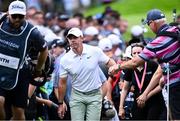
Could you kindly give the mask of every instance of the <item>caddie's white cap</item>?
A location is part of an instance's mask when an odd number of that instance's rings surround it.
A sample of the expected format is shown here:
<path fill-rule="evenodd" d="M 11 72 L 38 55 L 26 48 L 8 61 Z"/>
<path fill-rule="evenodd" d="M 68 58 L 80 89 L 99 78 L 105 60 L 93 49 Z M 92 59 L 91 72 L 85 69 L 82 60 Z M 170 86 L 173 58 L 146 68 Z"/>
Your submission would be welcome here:
<path fill-rule="evenodd" d="M 20 1 L 13 1 L 9 6 L 8 11 L 10 15 L 13 14 L 17 14 L 26 15 L 26 6 L 24 2 Z"/>
<path fill-rule="evenodd" d="M 69 35 L 73 35 L 77 37 L 81 37 L 79 36 L 83 37 L 83 35 L 82 31 L 78 28 L 74 27 L 76 28 L 72 28 L 68 31 L 67 38 Z"/>

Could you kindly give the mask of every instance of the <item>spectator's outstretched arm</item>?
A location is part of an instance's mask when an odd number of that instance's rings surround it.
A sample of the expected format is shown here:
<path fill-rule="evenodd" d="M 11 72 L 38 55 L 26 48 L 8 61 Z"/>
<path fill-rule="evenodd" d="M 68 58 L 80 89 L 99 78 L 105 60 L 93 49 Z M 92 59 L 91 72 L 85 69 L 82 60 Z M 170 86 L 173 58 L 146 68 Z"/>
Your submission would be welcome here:
<path fill-rule="evenodd" d="M 145 61 L 141 58 L 141 57 L 137 56 L 135 57 L 130 60 L 126 62 L 124 62 L 121 64 L 115 64 L 115 65 L 110 67 L 109 70 L 109 74 L 113 75 L 119 71 L 123 69 L 133 69 L 139 66 L 140 65 L 144 64 Z"/>
<path fill-rule="evenodd" d="M 112 59 L 110 58 L 108 62 L 106 64 L 108 68 L 114 65 L 116 65 L 116 62 Z"/>

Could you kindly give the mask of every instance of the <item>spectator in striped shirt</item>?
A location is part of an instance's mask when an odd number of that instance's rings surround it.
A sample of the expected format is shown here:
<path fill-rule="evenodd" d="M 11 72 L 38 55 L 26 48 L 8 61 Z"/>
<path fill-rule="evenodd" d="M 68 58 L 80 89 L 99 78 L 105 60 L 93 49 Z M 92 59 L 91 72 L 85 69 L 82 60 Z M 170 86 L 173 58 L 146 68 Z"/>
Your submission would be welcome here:
<path fill-rule="evenodd" d="M 157 36 L 153 41 L 149 43 L 139 55 L 131 60 L 120 65 L 120 64 L 113 66 L 109 69 L 109 73 L 113 74 L 116 72 L 121 69 L 134 68 L 138 66 L 143 64 L 145 60 L 146 61 L 150 60 L 154 58 L 157 58 L 160 65 L 163 71 L 164 80 L 169 87 L 169 93 L 170 113 L 172 117 L 173 121 L 174 120 L 180 119 L 180 69 L 180 44 L 177 39 L 167 36 Z M 175 27 L 172 27 L 166 24 L 166 20 L 165 15 L 159 10 L 157 9 L 153 9 L 148 12 L 146 22 L 152 31 L 157 35 L 164 31 L 165 31 L 175 32 L 179 30 Z M 170 71 L 169 75 L 167 72 L 168 68 Z M 156 83 L 159 83 L 156 79 Z M 154 80 L 153 77 L 152 80 Z"/>

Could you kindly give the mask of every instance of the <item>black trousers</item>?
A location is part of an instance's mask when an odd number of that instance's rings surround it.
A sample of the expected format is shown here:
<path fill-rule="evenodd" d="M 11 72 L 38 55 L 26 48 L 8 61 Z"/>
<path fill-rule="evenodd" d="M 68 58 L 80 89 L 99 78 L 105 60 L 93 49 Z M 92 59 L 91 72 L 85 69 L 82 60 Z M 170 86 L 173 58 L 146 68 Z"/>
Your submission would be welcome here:
<path fill-rule="evenodd" d="M 147 101 L 145 107 L 141 108 L 140 108 L 137 106 L 136 97 L 135 100 L 132 111 L 133 120 L 157 120 L 164 119 L 167 117 L 165 116 L 166 117 L 161 117 L 163 112 L 166 112 L 166 109 L 165 104 L 163 98 L 159 98 L 158 100 L 152 99 L 151 101 L 151 98 Z"/>
<path fill-rule="evenodd" d="M 169 97 L 170 109 L 170 113 L 172 117 L 173 120 L 180 120 L 180 82 L 179 82 L 175 84 L 172 85 L 174 86 L 170 86 L 169 91 Z"/>

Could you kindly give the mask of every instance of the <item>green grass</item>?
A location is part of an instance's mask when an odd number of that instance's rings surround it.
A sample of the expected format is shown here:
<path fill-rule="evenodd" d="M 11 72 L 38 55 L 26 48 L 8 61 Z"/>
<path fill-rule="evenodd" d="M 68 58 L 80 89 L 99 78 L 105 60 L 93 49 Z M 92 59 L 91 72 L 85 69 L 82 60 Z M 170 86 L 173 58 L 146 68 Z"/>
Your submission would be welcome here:
<path fill-rule="evenodd" d="M 141 23 L 141 19 L 144 18 L 146 18 L 146 14 L 150 9 L 157 8 L 163 11 L 165 14 L 167 18 L 167 21 L 170 22 L 172 21 L 172 11 L 175 7 L 177 9 L 177 13 L 179 13 L 180 15 L 180 0 L 115 0 L 117 1 L 110 4 L 108 4 L 109 7 L 110 5 L 112 9 L 117 10 L 120 14 L 121 12 L 121 17 L 128 20 L 129 24 L 129 28 L 127 33 L 124 36 L 127 41 L 130 39 L 130 28 L 133 26 L 131 25 L 136 25 Z M 92 15 L 94 15 L 98 13 L 102 13 L 107 5 L 106 5 L 97 5 L 93 7 L 88 9 L 84 12 L 85 16 Z M 153 37 L 154 35 L 150 30 L 144 35 L 147 36 Z M 147 25 L 146 27 L 148 28 Z"/>

